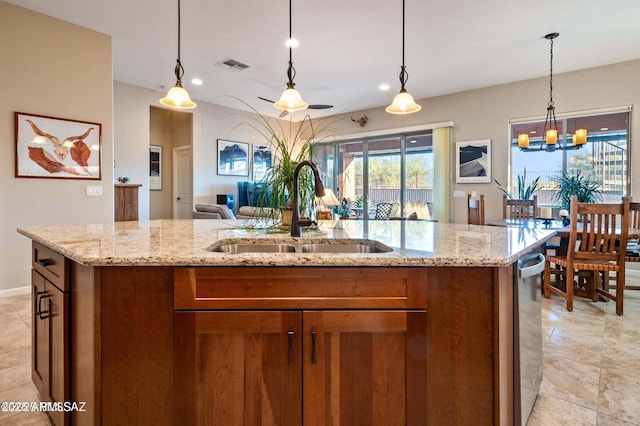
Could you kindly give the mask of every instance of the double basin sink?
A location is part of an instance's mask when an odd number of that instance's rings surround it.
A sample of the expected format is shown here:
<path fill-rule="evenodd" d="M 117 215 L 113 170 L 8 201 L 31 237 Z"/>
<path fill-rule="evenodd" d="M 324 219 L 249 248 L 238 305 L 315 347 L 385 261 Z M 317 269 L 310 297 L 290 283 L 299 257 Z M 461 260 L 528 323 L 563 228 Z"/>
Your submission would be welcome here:
<path fill-rule="evenodd" d="M 333 239 L 297 241 L 285 241 L 274 239 L 255 239 L 253 240 L 225 240 L 219 241 L 207 248 L 211 251 L 231 254 L 254 253 L 305 253 L 328 254 L 335 253 L 339 254 L 378 253 L 385 253 L 392 252 L 393 249 L 375 240 L 357 239 Z"/>

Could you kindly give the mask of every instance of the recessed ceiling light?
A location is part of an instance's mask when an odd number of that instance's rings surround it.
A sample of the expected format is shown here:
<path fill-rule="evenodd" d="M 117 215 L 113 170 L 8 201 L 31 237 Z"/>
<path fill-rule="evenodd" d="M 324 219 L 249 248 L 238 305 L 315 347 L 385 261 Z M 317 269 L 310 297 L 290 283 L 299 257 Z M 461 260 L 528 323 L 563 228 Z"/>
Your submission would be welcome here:
<path fill-rule="evenodd" d="M 417 143 L 417 140 L 415 139 L 413 139 L 409 141 L 412 145 L 413 144 Z"/>
<path fill-rule="evenodd" d="M 530 130 L 530 134 L 535 134 L 538 132 L 536 130 L 532 130 L 531 132 Z"/>
<path fill-rule="evenodd" d="M 288 47 L 295 48 L 299 46 L 299 41 L 293 37 L 285 42 L 285 46 Z"/>
<path fill-rule="evenodd" d="M 382 84 L 379 86 L 379 90 L 384 91 L 389 90 L 390 87 L 389 84 L 384 83 L 386 84 Z"/>
<path fill-rule="evenodd" d="M 203 84 L 203 81 L 201 79 L 197 78 L 193 78 L 191 81 L 191 83 L 198 86 Z"/>
<path fill-rule="evenodd" d="M 607 127 L 603 127 L 599 129 L 602 131 L 606 131 L 610 129 Z"/>

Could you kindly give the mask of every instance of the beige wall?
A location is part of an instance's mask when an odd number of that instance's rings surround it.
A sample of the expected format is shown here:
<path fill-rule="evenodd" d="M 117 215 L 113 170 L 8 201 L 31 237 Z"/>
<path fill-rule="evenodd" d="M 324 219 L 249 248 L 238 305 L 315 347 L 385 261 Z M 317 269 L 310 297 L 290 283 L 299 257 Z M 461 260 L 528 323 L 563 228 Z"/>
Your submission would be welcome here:
<path fill-rule="evenodd" d="M 493 177 L 502 182 L 507 181 L 510 150 L 508 128 L 509 119 L 545 115 L 548 98 L 548 77 L 536 79 L 457 93 L 439 97 L 417 100 L 422 107 L 420 112 L 406 116 L 398 116 L 385 113 L 384 107 L 345 114 L 333 127 L 338 133 L 353 135 L 360 129 L 359 124 L 351 122 L 350 117 L 358 117 L 364 113 L 369 118 L 365 131 L 396 129 L 439 122 L 454 121 L 452 142 L 481 139 L 492 139 L 492 163 Z M 554 75 L 554 98 L 557 113 L 562 113 L 625 105 L 640 105 L 640 60 L 563 74 Z M 453 178 L 451 185 L 451 192 L 459 190 L 486 194 L 486 219 L 502 218 L 501 193 L 494 184 L 456 184 Z M 632 196 L 640 200 L 640 168 L 634 166 L 640 164 L 640 140 L 634 140 L 640 133 L 640 115 L 632 112 L 630 162 L 632 169 Z M 451 198 L 451 222 L 466 223 L 466 198 Z M 452 179 L 455 172 L 453 161 L 455 151 L 452 146 L 450 159 Z M 389 93 L 390 102 L 395 93 Z"/>
<path fill-rule="evenodd" d="M 0 80 L 0 142 L 0 197 L 2 204 L 0 211 L 0 290 L 30 286 L 31 253 L 29 240 L 16 232 L 16 227 L 23 226 L 108 222 L 113 220 L 112 87 L 111 40 L 108 36 L 5 3 L 0 1 L 0 53 L 2 72 Z M 102 180 L 38 179 L 15 178 L 15 150 L 14 111 L 102 123 Z M 103 197 L 86 197 L 87 185 L 102 186 Z"/>

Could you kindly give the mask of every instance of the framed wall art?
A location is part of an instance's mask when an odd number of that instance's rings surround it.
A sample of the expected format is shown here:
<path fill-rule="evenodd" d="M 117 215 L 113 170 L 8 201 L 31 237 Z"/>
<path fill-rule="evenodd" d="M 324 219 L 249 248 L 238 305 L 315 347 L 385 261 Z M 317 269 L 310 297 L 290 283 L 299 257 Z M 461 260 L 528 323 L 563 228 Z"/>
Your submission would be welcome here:
<path fill-rule="evenodd" d="M 456 183 L 491 183 L 491 139 L 485 140 L 463 141 L 456 143 Z"/>
<path fill-rule="evenodd" d="M 15 153 L 15 177 L 29 178 L 86 179 L 101 180 L 101 124 L 68 119 L 16 112 L 15 119 L 16 148 Z"/>
<path fill-rule="evenodd" d="M 253 176 L 253 181 L 260 181 L 264 178 L 266 174 L 268 169 L 272 167 L 272 151 L 270 146 L 263 145 L 253 144 L 252 170 Z"/>
<path fill-rule="evenodd" d="M 248 176 L 249 166 L 249 143 L 237 142 L 218 139 L 217 142 L 218 158 L 217 175 Z"/>
<path fill-rule="evenodd" d="M 149 147 L 149 190 L 162 190 L 162 146 L 153 146 L 153 145 Z"/>

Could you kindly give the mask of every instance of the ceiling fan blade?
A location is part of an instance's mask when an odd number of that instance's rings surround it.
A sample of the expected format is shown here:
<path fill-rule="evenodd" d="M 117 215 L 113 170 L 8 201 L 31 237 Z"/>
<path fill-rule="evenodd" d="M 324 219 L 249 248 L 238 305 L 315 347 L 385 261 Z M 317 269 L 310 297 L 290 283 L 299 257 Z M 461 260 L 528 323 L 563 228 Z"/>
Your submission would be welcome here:
<path fill-rule="evenodd" d="M 308 108 L 311 109 L 326 109 L 333 108 L 333 105 L 319 104 L 315 104 L 313 105 L 309 105 Z"/>
<path fill-rule="evenodd" d="M 271 103 L 275 103 L 275 101 L 265 98 L 261 97 L 258 96 L 258 99 L 266 101 Z"/>

